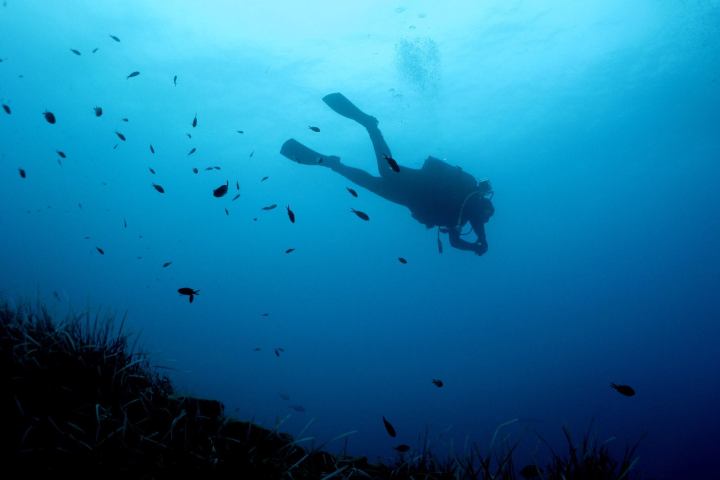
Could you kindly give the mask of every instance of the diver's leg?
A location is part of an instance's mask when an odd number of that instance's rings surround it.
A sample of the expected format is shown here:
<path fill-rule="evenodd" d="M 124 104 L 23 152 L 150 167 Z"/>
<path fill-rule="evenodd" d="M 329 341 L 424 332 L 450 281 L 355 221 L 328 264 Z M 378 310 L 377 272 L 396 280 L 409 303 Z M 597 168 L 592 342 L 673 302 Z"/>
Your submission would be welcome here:
<path fill-rule="evenodd" d="M 355 184 L 368 190 L 392 202 L 404 205 L 406 203 L 401 196 L 402 191 L 396 188 L 393 188 L 386 178 L 373 176 L 363 170 L 345 165 L 338 161 L 329 165 L 330 168 Z"/>

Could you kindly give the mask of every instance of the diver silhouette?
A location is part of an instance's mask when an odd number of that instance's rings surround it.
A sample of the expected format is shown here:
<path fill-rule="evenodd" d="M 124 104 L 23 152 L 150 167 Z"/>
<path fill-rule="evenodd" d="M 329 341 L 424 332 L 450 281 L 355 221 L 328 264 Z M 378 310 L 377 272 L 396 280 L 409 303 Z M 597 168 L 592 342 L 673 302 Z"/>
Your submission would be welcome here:
<path fill-rule="evenodd" d="M 428 228 L 438 227 L 438 247 L 441 248 L 439 232 L 448 233 L 451 246 L 458 249 L 472 251 L 482 256 L 488 248 L 484 226 L 495 212 L 491 200 L 493 192 L 488 180 L 478 182 L 473 176 L 456 166 L 452 166 L 429 155 L 420 169 L 402 167 L 391 157 L 391 152 L 378 127 L 378 119 L 363 112 L 340 93 L 333 93 L 323 97 L 323 101 L 338 114 L 354 120 L 366 128 L 373 144 L 380 176 L 374 176 L 360 169 L 343 164 L 338 156 L 321 154 L 290 138 L 282 145 L 280 154 L 300 164 L 326 166 L 354 183 L 392 202 L 403 205 L 410 209 L 412 216 Z M 477 238 L 474 242 L 464 241 L 462 230 L 468 220 Z"/>

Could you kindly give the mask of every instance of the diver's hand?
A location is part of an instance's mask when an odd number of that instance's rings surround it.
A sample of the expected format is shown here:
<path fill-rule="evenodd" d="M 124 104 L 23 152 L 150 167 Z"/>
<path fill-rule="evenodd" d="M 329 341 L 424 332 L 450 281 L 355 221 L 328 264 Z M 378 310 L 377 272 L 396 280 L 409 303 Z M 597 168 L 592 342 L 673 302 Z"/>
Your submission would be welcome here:
<path fill-rule="evenodd" d="M 488 247 L 487 243 L 478 243 L 475 245 L 474 252 L 479 256 L 480 256 L 486 253 L 488 249 Z"/>

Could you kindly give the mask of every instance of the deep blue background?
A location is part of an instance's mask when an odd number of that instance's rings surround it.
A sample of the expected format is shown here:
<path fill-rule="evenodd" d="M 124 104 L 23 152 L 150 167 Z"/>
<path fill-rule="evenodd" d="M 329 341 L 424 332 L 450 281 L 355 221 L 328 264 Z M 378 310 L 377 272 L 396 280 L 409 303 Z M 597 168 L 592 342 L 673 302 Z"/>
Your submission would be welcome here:
<path fill-rule="evenodd" d="M 0 100 L 13 114 L 0 113 L 0 292 L 9 298 L 44 299 L 57 313 L 100 309 L 123 315 L 157 365 L 166 366 L 181 392 L 223 400 L 229 413 L 292 433 L 315 437 L 315 445 L 352 430 L 347 446 L 350 453 L 390 458 L 397 442 L 415 445 L 426 427 L 437 451 L 462 453 L 467 438 L 487 452 L 497 425 L 516 419 L 495 440 L 522 441 L 518 460 L 545 459 L 536 431 L 559 447 L 563 424 L 579 436 L 594 418 L 600 441 L 615 435 L 615 451 L 643 436 L 638 467 L 655 478 L 689 478 L 716 470 L 719 391 L 720 188 L 720 3 L 716 1 L 553 2 L 550 6 L 531 1 L 357 2 L 157 2 L 8 0 L 0 10 Z M 448 248 L 438 256 L 434 231 L 414 222 L 407 210 L 360 190 L 357 200 L 346 192 L 347 181 L 327 170 L 290 163 L 277 152 L 290 136 L 355 166 L 375 171 L 370 143 L 361 127 L 331 112 L 319 99 L 339 90 L 377 118 L 399 164 L 418 168 L 430 153 L 494 183 L 496 213 L 487 228 L 489 252 L 482 257 Z M 609 382 L 632 384 L 638 396 L 626 399 L 610 389 Z M 202 291 L 192 305 L 176 293 L 183 285 Z M 382 428 L 383 414 L 397 427 L 399 439 L 389 439 Z M 229 179 L 232 191 L 221 200 L 210 192 Z M 372 221 L 362 223 L 349 208 L 367 211 Z M 45 108 L 57 114 L 57 125 L 44 122 Z M 283 211 L 289 204 L 298 220 L 292 225 Z M 270 202 L 280 205 L 270 213 L 259 209 Z M 97 119 L 91 109 L 98 104 L 106 113 Z M 342 439 L 326 446 L 335 452 L 343 447 Z M 152 189 L 152 182 L 165 186 L 164 196 Z M 239 180 L 241 199 L 230 201 Z M 432 378 L 442 378 L 446 387 L 434 388 Z M 68 154 L 60 167 L 55 150 Z"/>

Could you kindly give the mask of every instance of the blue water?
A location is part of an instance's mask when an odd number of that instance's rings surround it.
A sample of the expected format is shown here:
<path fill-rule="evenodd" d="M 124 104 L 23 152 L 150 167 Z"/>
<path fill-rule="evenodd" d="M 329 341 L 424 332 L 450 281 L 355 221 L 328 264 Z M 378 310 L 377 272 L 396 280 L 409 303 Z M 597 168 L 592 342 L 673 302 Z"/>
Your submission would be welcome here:
<path fill-rule="evenodd" d="M 519 440 L 518 461 L 544 460 L 546 451 L 535 431 L 559 449 L 563 424 L 579 436 L 592 421 L 601 441 L 614 436 L 614 452 L 642 438 L 637 467 L 648 478 L 711 478 L 716 467 L 720 371 L 718 288 L 720 284 L 720 1 L 542 1 L 294 2 L 235 1 L 191 2 L 7 0 L 0 9 L 0 100 L 12 113 L 0 112 L 0 293 L 9 298 L 41 299 L 59 314 L 87 309 L 128 316 L 126 326 L 184 393 L 223 400 L 227 413 L 314 440 L 316 446 L 346 432 L 354 432 L 324 448 L 391 460 L 397 443 L 420 445 L 418 438 L 427 429 L 432 447 L 441 453 L 462 453 L 467 440 L 488 453 L 498 425 L 495 446 Z M 435 244 L 437 232 L 414 221 L 407 210 L 359 188 L 355 199 L 344 189 L 352 184 L 327 169 L 296 164 L 279 155 L 280 145 L 290 137 L 376 174 L 371 144 L 363 128 L 328 109 L 321 97 L 339 90 L 377 119 L 398 163 L 417 168 L 431 154 L 493 183 L 496 213 L 487 226 L 489 250 L 483 257 Z M 629 399 L 610 389 L 609 382 L 633 385 L 638 395 Z M 176 291 L 182 286 L 201 290 L 192 305 Z M 383 415 L 397 428 L 398 439 L 389 438 L 382 427 Z M 215 199 L 211 191 L 228 180 L 229 195 Z M 366 211 L 372 220 L 363 223 L 349 209 Z M 45 109 L 57 115 L 55 126 L 44 121 Z M 292 225 L 284 212 L 289 204 L 298 218 Z"/>

